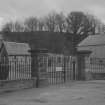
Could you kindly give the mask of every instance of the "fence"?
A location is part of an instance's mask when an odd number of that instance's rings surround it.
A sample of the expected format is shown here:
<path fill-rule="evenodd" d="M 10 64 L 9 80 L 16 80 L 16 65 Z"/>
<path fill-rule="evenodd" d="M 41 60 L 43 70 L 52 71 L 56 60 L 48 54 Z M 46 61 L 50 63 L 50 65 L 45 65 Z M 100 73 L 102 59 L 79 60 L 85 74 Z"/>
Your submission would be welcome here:
<path fill-rule="evenodd" d="M 31 56 L 25 55 L 18 55 L 20 56 L 16 55 L 10 55 L 12 56 L 5 57 L 1 57 L 0 68 L 0 80 L 18 80 L 21 79 L 19 80 L 26 79 L 30 79 L 31 77 Z"/>
<path fill-rule="evenodd" d="M 90 77 L 90 79 L 105 79 L 105 58 L 89 58 L 85 59 L 85 71 L 89 73 Z"/>
<path fill-rule="evenodd" d="M 38 54 L 30 56 L 31 55 L 13 55 L 2 57 L 0 59 L 0 81 L 7 81 L 20 80 L 32 80 L 34 77 L 37 78 L 35 85 L 38 86 L 40 85 L 40 83 L 44 84 L 46 83 L 50 85 L 64 83 L 68 81 L 74 80 L 78 80 L 79 75 L 80 76 L 84 76 L 89 79 L 105 79 L 105 58 L 93 58 L 85 57 L 84 61 L 83 60 L 80 64 L 82 65 L 78 65 L 81 67 L 81 70 L 78 71 L 77 66 L 77 62 L 76 57 L 62 55 L 52 54 L 48 54 L 38 53 Z M 83 65 L 83 61 L 84 63 L 84 66 L 80 66 Z"/>
<path fill-rule="evenodd" d="M 70 56 L 59 55 L 55 54 L 48 54 L 46 57 L 46 58 L 42 56 L 42 59 L 48 59 L 46 61 L 47 63 L 46 67 L 44 68 L 47 68 L 45 70 L 47 75 L 46 76 L 47 79 L 49 84 L 51 85 L 56 84 L 63 83 L 67 81 L 74 80 L 76 79 L 76 71 L 75 71 L 76 69 L 76 60 L 72 59 L 74 58 Z M 42 66 L 43 64 L 45 61 L 45 60 L 42 60 Z M 73 65 L 73 61 L 75 61 L 74 63 Z M 44 65 L 45 67 L 45 63 Z M 75 70 L 73 70 L 74 68 Z"/>
<path fill-rule="evenodd" d="M 75 69 L 76 71 L 76 61 L 70 56 L 59 55 L 53 54 L 38 54 L 37 56 L 35 55 L 32 56 L 28 55 L 13 55 L 2 57 L 1 56 L 0 69 L 0 80 L 10 81 L 15 80 L 29 80 L 33 78 L 34 77 L 38 78 L 36 84 L 38 88 L 38 86 L 40 83 L 41 80 L 43 83 L 47 83 L 51 85 L 54 84 L 65 83 L 66 81 L 75 80 L 77 75 Z"/>

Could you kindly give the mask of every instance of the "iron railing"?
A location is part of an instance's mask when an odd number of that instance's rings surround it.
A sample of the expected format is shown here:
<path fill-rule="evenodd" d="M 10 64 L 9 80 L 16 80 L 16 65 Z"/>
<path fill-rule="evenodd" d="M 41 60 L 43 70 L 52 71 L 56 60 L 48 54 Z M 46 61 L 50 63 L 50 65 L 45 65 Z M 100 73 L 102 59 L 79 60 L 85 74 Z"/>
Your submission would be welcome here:
<path fill-rule="evenodd" d="M 105 58 L 98 58 L 93 57 L 85 59 L 85 71 L 91 74 L 92 78 L 95 79 L 105 79 Z"/>
<path fill-rule="evenodd" d="M 0 80 L 10 80 L 25 79 L 30 79 L 31 77 L 31 56 L 25 55 L 18 55 L 20 56 L 16 55 L 11 55 L 9 56 L 5 57 L 7 56 L 1 57 L 0 66 Z"/>
<path fill-rule="evenodd" d="M 19 80 L 30 79 L 34 77 L 36 77 L 38 82 L 37 83 L 39 82 L 39 79 L 47 79 L 49 84 L 54 84 L 63 83 L 70 80 L 75 80 L 76 78 L 76 63 L 71 56 L 57 55 L 51 55 L 47 54 L 47 55 L 40 54 L 36 57 L 37 56 L 23 55 L 15 55 L 5 56 L 0 58 L 0 80 Z"/>

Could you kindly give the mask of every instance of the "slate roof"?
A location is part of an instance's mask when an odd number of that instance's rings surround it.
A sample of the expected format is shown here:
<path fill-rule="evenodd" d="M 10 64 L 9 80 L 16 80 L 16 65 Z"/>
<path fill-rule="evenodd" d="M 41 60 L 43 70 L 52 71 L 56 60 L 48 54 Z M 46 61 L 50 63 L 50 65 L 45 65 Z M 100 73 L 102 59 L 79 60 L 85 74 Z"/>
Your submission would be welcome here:
<path fill-rule="evenodd" d="M 80 46 L 92 46 L 90 45 L 94 46 L 92 45 L 96 46 L 99 45 L 97 46 L 101 45 L 105 45 L 105 35 L 91 35 L 89 36 L 85 39 L 79 44 L 77 45 Z"/>
<path fill-rule="evenodd" d="M 7 52 L 9 56 L 10 55 L 30 55 L 30 53 L 28 52 L 30 49 L 29 45 L 26 43 L 19 43 L 13 42 L 3 41 L 4 44 Z"/>
<path fill-rule="evenodd" d="M 77 47 L 78 51 L 91 51 L 92 52 L 90 56 L 92 57 L 101 58 L 105 58 L 105 35 L 93 35 L 89 36 L 85 39 L 79 44 L 78 45 Z"/>

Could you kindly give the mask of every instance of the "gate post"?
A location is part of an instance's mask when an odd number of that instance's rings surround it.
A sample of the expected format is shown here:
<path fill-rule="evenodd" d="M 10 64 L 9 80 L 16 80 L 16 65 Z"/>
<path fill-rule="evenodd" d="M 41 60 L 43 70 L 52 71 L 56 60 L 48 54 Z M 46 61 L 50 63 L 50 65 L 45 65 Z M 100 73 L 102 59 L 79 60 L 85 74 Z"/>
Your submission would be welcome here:
<path fill-rule="evenodd" d="M 77 56 L 76 55 L 72 57 L 72 63 L 71 61 L 72 65 L 72 80 L 77 80 Z"/>
<path fill-rule="evenodd" d="M 77 61 L 78 65 L 78 80 L 86 80 L 86 62 L 85 58 L 89 56 L 91 53 L 91 51 L 78 51 Z"/>
<path fill-rule="evenodd" d="M 46 64 L 45 65 L 41 63 L 47 63 L 48 62 L 44 62 L 43 59 L 45 58 L 46 60 L 46 53 L 49 52 L 45 49 L 36 49 L 34 50 L 30 50 L 31 54 L 31 77 L 34 78 L 36 77 L 36 88 L 38 88 L 40 84 L 40 80 L 42 75 L 40 75 L 43 69 L 43 68 L 40 67 L 42 66 L 46 66 Z M 46 72 L 46 67 L 44 68 L 44 72 Z"/>
<path fill-rule="evenodd" d="M 76 69 L 75 65 L 76 67 L 76 62 L 73 60 L 72 64 L 73 68 L 73 80 L 76 80 Z"/>
<path fill-rule="evenodd" d="M 64 84 L 66 81 L 66 59 L 64 55 L 64 68 L 63 72 L 64 76 L 63 78 L 64 80 Z"/>

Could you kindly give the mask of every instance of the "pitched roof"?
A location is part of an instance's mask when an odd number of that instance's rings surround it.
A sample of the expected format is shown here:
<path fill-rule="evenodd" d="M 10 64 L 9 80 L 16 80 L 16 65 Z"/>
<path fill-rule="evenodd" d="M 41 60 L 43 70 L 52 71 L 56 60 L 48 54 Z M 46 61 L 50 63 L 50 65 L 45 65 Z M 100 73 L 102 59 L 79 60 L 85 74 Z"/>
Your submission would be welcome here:
<path fill-rule="evenodd" d="M 19 43 L 13 42 L 3 41 L 4 44 L 7 51 L 8 55 L 29 55 L 31 54 L 27 51 L 30 50 L 30 48 L 28 44 L 26 43 Z"/>
<path fill-rule="evenodd" d="M 78 44 L 78 46 L 96 46 L 99 45 L 97 46 L 101 45 L 105 45 L 105 35 L 92 35 L 88 36 L 88 37 Z"/>
<path fill-rule="evenodd" d="M 90 56 L 92 57 L 101 58 L 105 58 L 105 35 L 93 35 L 89 36 L 80 43 L 77 47 L 78 51 L 91 51 L 92 52 Z"/>

